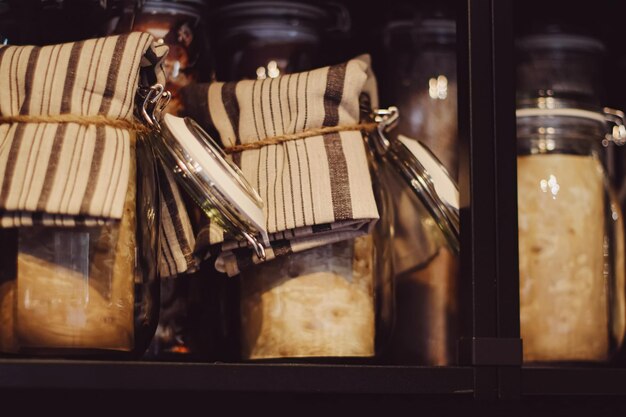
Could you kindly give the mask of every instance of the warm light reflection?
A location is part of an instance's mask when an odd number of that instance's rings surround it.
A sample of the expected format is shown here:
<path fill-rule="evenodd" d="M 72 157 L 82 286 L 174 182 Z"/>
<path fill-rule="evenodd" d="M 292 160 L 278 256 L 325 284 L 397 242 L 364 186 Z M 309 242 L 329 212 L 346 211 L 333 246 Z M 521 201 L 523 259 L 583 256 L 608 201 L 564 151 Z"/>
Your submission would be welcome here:
<path fill-rule="evenodd" d="M 278 68 L 278 64 L 275 60 L 271 60 L 267 65 L 267 68 L 262 66 L 257 68 L 256 73 L 258 80 L 269 78 L 277 78 L 280 74 L 280 69 Z"/>
<path fill-rule="evenodd" d="M 432 99 L 440 99 L 442 100 L 447 98 L 448 82 L 447 77 L 443 75 L 440 75 L 436 78 L 429 78 L 429 94 Z"/>
<path fill-rule="evenodd" d="M 560 187 L 556 178 L 554 175 L 550 175 L 549 180 L 543 179 L 540 182 L 540 186 L 541 190 L 545 193 L 549 192 L 552 194 L 552 198 L 555 199 L 557 194 L 558 194 Z"/>

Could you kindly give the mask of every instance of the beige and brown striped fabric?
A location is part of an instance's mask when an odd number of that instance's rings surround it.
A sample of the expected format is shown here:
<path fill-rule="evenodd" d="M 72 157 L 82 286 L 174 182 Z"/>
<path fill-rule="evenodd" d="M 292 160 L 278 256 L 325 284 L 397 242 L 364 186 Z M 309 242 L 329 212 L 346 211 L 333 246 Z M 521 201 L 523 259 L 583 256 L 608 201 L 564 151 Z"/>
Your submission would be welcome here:
<path fill-rule="evenodd" d="M 159 178 L 161 193 L 161 231 L 159 271 L 161 278 L 173 277 L 179 274 L 196 272 L 199 261 L 194 256 L 195 238 L 188 215 L 177 185 L 171 171 L 160 164 L 159 171 Z"/>
<path fill-rule="evenodd" d="M 347 131 L 302 139 L 236 154 L 232 157 L 247 179 L 257 190 L 265 203 L 264 210 L 272 246 L 267 252 L 268 260 L 283 254 L 303 250 L 368 233 L 378 216 L 363 137 L 360 131 Z M 375 107 L 377 103 L 375 80 L 372 75 L 368 56 L 362 56 L 339 65 L 263 80 L 248 80 L 235 83 L 218 83 L 196 86 L 184 92 L 186 106 L 192 116 L 218 136 L 224 146 L 249 143 L 284 134 L 303 132 L 314 128 L 354 124 L 360 121 L 360 99 L 365 93 Z M 198 245 L 224 242 L 216 265 L 219 270 L 235 276 L 241 269 L 260 261 L 244 243 L 225 236 L 213 224 L 210 230 L 200 234 Z"/>
<path fill-rule="evenodd" d="M 7 123 L 0 126 L 0 223 L 2 227 L 28 226 L 34 224 L 71 226 L 78 224 L 91 224 L 121 217 L 129 175 L 131 131 L 106 126 L 87 126 L 71 123 Z M 66 114 L 86 116 L 103 115 L 115 119 L 132 120 L 135 95 L 140 77 L 146 85 L 165 81 L 161 61 L 168 48 L 154 45 L 151 35 L 143 33 L 133 33 L 128 35 L 116 36 L 42 47 L 28 46 L 3 46 L 0 50 L 0 116 L 28 115 L 51 116 Z"/>
<path fill-rule="evenodd" d="M 21 227 L 35 225 L 71 226 L 80 225 L 95 225 L 120 218 L 129 179 L 130 146 L 132 133 L 127 130 L 106 126 L 85 126 L 72 123 L 15 123 L 0 125 L 0 227 Z M 0 87 L 4 92 L 0 97 L 0 116 L 30 115 L 35 116 L 78 115 L 83 116 L 104 115 L 112 119 L 133 120 L 135 97 L 138 86 L 148 87 L 156 83 L 164 84 L 165 74 L 162 63 L 167 50 L 166 45 L 156 45 L 151 35 L 144 33 L 123 35 L 43 47 L 25 46 L 5 46 L 0 49 Z M 160 175 L 161 187 L 161 254 L 159 268 L 162 278 L 193 270 L 198 266 L 193 256 L 194 236 L 180 196 L 171 176 L 163 170 Z"/>

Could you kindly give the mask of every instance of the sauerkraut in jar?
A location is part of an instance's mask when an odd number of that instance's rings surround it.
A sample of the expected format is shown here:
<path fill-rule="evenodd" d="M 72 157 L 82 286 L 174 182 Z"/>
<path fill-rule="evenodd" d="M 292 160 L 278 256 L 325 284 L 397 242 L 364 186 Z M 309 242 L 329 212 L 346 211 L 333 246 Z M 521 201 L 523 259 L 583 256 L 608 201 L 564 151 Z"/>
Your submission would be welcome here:
<path fill-rule="evenodd" d="M 624 334 L 624 276 L 622 215 L 609 184 L 602 162 L 602 143 L 606 127 L 601 113 L 575 109 L 556 109 L 551 116 L 541 109 L 518 110 L 518 202 L 519 224 L 520 312 L 521 336 L 524 342 L 524 362 L 601 362 L 610 360 L 621 344 Z"/>

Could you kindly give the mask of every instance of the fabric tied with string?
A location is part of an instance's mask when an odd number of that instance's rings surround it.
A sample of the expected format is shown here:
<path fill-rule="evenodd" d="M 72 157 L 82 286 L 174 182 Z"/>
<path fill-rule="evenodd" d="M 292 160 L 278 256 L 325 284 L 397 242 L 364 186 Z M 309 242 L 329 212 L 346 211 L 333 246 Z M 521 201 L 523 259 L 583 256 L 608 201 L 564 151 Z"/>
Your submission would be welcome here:
<path fill-rule="evenodd" d="M 157 44 L 149 33 L 136 33 L 40 47 L 32 46 L 0 46 L 0 82 L 3 92 L 0 96 L 0 227 L 54 226 L 65 227 L 101 225 L 121 219 L 130 178 L 135 136 L 139 132 L 145 133 L 145 127 L 136 121 L 134 115 L 136 93 L 139 85 L 144 87 L 165 82 L 163 59 L 168 51 L 167 46 Z M 187 219 L 172 218 L 170 214 L 182 206 L 179 195 L 170 194 L 161 196 L 163 218 L 161 224 L 164 246 L 170 238 L 169 266 L 163 258 L 160 267 L 163 277 L 196 267 L 191 252 L 195 243 Z M 178 243 L 176 224 L 189 235 L 184 240 L 185 248 Z M 162 176 L 161 182 L 170 180 Z"/>
<path fill-rule="evenodd" d="M 376 83 L 371 71 L 369 56 L 360 56 L 343 64 L 261 80 L 246 80 L 234 83 L 201 84 L 183 89 L 183 100 L 188 113 L 221 142 L 248 181 L 259 193 L 264 203 L 264 213 L 272 247 L 266 249 L 266 260 L 367 234 L 379 216 L 372 188 L 367 152 L 362 130 L 372 127 L 359 124 L 361 116 L 360 105 L 363 98 L 372 106 L 377 107 Z M 201 256 L 212 247 L 220 246 L 216 265 L 217 269 L 232 276 L 261 261 L 245 243 L 228 234 L 214 222 L 201 231 L 197 237 L 196 252 Z M 267 138 L 277 138 L 269 143 Z"/>
<path fill-rule="evenodd" d="M 5 46 L 0 49 L 0 85 L 4 86 L 0 99 L 0 116 L 6 120 L 0 126 L 0 222 L 3 227 L 42 225 L 66 226 L 96 224 L 121 218 L 129 176 L 131 129 L 108 124 L 106 120 L 132 122 L 135 96 L 140 76 L 153 83 L 164 79 L 160 61 L 168 48 L 157 48 L 149 34 L 135 33 L 43 47 L 29 46 Z M 102 122 L 93 124 L 66 121 L 65 117 L 102 117 Z"/>

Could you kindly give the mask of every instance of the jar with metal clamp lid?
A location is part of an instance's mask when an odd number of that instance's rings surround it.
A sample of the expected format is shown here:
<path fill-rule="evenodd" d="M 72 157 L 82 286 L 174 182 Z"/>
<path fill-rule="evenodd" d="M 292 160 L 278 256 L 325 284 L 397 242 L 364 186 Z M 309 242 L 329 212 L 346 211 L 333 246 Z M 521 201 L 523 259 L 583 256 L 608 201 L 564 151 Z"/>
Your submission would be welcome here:
<path fill-rule="evenodd" d="M 623 113 L 607 109 L 599 110 L 594 107 L 583 108 L 580 104 L 553 98 L 539 98 L 533 104 L 528 100 L 517 111 L 520 302 L 520 320 L 525 362 L 609 362 L 623 342 L 625 327 L 624 239 L 622 214 L 608 179 L 603 162 L 604 147 L 624 143 Z"/>
<path fill-rule="evenodd" d="M 285 244 L 286 251 L 274 259 L 241 270 L 237 280 L 238 296 L 234 303 L 238 320 L 235 324 L 240 360 L 304 361 L 327 362 L 369 362 L 379 358 L 387 347 L 394 323 L 394 290 L 393 279 L 391 211 L 392 196 L 382 182 L 382 168 L 373 148 L 365 147 L 373 194 L 379 217 L 375 224 L 353 234 L 354 238 L 341 238 L 342 232 L 336 232 L 340 240 L 305 250 L 297 249 L 298 243 Z M 332 225 L 322 225 L 318 231 L 331 233 Z M 272 248 L 274 252 L 282 251 L 280 245 Z M 342 233 L 350 234 L 349 228 Z"/>
<path fill-rule="evenodd" d="M 48 227 L 40 226 L 0 229 L 0 246 L 4 249 L 0 259 L 0 352 L 13 355 L 80 357 L 139 358 L 147 348 L 154 334 L 159 316 L 159 281 L 156 271 L 158 239 L 158 196 L 155 165 L 151 148 L 141 139 L 131 146 L 133 158 L 122 220 L 99 226 Z"/>
<path fill-rule="evenodd" d="M 48 82 L 26 91 L 26 99 L 33 105 L 3 109 L 3 117 L 18 113 L 25 119 L 17 121 L 2 121 L 0 132 L 1 141 L 11 148 L 8 158 L 14 165 L 3 162 L 2 189 L 12 191 L 3 195 L 0 214 L 0 353 L 25 356 L 137 358 L 143 354 L 153 335 L 158 321 L 159 285 L 157 270 L 159 235 L 159 197 L 154 154 L 141 135 L 143 127 L 134 121 L 135 89 L 141 85 L 140 76 L 161 77 L 158 65 L 165 50 L 157 48 L 148 34 L 134 34 L 88 40 L 79 43 L 39 47 L 5 46 L 19 57 L 25 48 L 39 58 L 20 62 L 20 71 L 13 71 L 1 64 L 3 78 L 11 71 L 20 92 L 50 66 L 69 68 L 67 72 L 50 71 Z M 113 50 L 117 44 L 117 59 L 102 64 L 104 72 L 125 74 L 125 87 L 97 91 L 90 89 L 102 73 L 81 74 L 85 89 L 59 89 L 59 84 L 78 76 L 77 61 L 86 64 L 97 61 L 96 45 Z M 99 110 L 67 104 L 76 96 L 103 103 Z M 25 162 L 29 155 L 38 154 L 37 163 Z M 53 52 L 61 49 L 75 52 L 56 56 Z M 60 105 L 61 115 L 45 102 Z M 7 133 L 16 130 L 24 134 L 19 137 Z M 145 65 L 140 74 L 138 68 L 143 59 Z M 81 117 L 86 126 L 73 121 Z M 68 123 L 61 117 L 71 115 Z M 111 107 L 117 118 L 112 119 Z"/>
<path fill-rule="evenodd" d="M 183 115 L 184 111 L 180 91 L 184 87 L 199 81 L 208 80 L 212 77 L 211 58 L 204 17 L 207 9 L 207 2 L 203 0 L 135 0 L 129 1 L 120 19 L 111 25 L 111 30 L 117 33 L 140 31 L 152 34 L 158 42 L 168 46 L 169 51 L 164 61 L 166 80 L 165 89 L 172 95 L 165 112 L 175 115 Z M 212 356 L 215 338 L 206 338 L 206 328 L 211 327 L 211 317 L 216 316 L 212 310 L 214 303 L 209 303 L 204 300 L 213 297 L 215 292 L 211 287 L 213 283 L 194 273 L 185 272 L 161 277 L 161 316 L 153 341 L 145 356 L 151 359 L 184 360 L 204 360 Z M 188 217 L 202 217 L 199 208 L 188 198 L 186 193 L 181 193 L 181 198 L 185 202 L 179 206 L 178 214 L 185 222 Z M 196 230 L 199 226 L 192 222 L 190 229 Z M 161 185 L 165 180 L 161 177 Z"/>
<path fill-rule="evenodd" d="M 156 272 L 158 237 L 158 196 L 153 151 L 141 140 L 133 140 L 131 151 L 133 156 L 122 218 L 103 225 L 75 225 L 71 227 L 54 227 L 40 226 L 0 229 L 0 240 L 5 250 L 0 258 L 0 353 L 35 356 L 94 357 L 128 357 L 137 358 L 143 354 L 153 336 L 158 318 L 159 282 Z"/>
<path fill-rule="evenodd" d="M 444 365 L 455 361 L 455 331 L 457 302 L 454 277 L 460 249 L 459 242 L 460 223 L 459 218 L 459 194 L 458 187 L 442 163 L 426 145 L 417 140 L 408 138 L 400 134 L 384 139 L 383 132 L 377 136 L 379 143 L 377 150 L 383 162 L 384 184 L 394 196 L 394 223 L 393 247 L 396 317 L 394 329 L 384 361 L 388 363 Z"/>
<path fill-rule="evenodd" d="M 390 135 L 413 147 L 427 146 L 442 163 L 444 169 L 456 181 L 458 169 L 457 95 L 456 74 L 456 25 L 453 14 L 441 2 L 436 5 L 432 4 L 411 5 L 403 4 L 390 8 L 390 16 L 385 25 L 382 38 L 384 48 L 379 81 L 382 100 L 398 107 L 401 115 L 398 125 Z M 458 256 L 448 248 L 424 207 L 406 186 L 397 182 L 390 182 L 394 196 L 394 252 L 397 320 L 388 355 L 387 362 L 426 365 L 448 365 L 455 362 L 458 339 Z"/>
<path fill-rule="evenodd" d="M 397 120 L 398 112 L 396 108 L 376 110 L 365 118 L 378 123 L 377 129 L 369 136 L 367 148 L 374 192 L 380 217 L 370 235 L 324 246 L 299 253 L 288 254 L 269 262 L 241 271 L 240 287 L 241 341 L 241 354 L 243 359 L 320 358 L 340 360 L 374 358 L 381 359 L 388 348 L 395 321 L 395 286 L 393 278 L 393 249 L 391 245 L 393 214 L 391 209 L 392 186 L 407 188 L 423 210 L 420 214 L 432 219 L 433 233 L 456 254 L 459 250 L 458 235 L 459 230 L 458 209 L 458 192 L 455 185 L 432 153 L 416 141 L 409 141 L 406 145 L 396 139 L 388 140 L 385 134 Z M 427 248 L 414 248 L 421 252 Z"/>
<path fill-rule="evenodd" d="M 172 95 L 161 85 L 154 85 L 146 96 L 143 107 L 143 119 L 152 127 L 151 142 L 160 158 L 164 170 L 169 171 L 194 206 L 204 219 L 194 219 L 191 225 L 196 228 L 196 224 L 216 224 L 235 238 L 249 243 L 260 257 L 265 257 L 264 243 L 268 239 L 262 221 L 262 203 L 257 193 L 246 181 L 238 167 L 226 158 L 222 150 L 205 131 L 190 118 L 182 118 L 163 113 Z M 214 280 L 207 279 L 202 272 L 208 267 L 206 261 L 201 263 L 200 272 L 184 273 L 163 279 L 166 284 L 161 286 L 163 301 L 161 307 L 163 311 L 155 337 L 146 355 L 148 359 L 185 361 L 212 359 L 219 347 L 218 332 L 221 323 L 219 315 L 221 286 Z M 178 227 L 184 228 L 185 219 L 177 218 Z M 181 243 L 167 240 L 168 249 Z"/>

